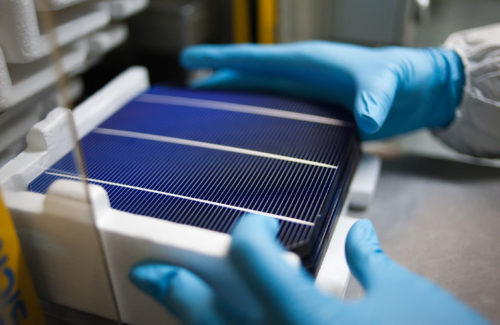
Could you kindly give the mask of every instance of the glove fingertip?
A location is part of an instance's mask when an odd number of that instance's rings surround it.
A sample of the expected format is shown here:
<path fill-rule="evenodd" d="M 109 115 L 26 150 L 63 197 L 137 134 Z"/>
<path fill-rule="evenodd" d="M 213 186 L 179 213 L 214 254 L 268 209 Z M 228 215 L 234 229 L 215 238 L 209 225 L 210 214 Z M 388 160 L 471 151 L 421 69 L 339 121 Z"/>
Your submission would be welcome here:
<path fill-rule="evenodd" d="M 380 129 L 381 125 L 379 122 L 374 119 L 372 115 L 366 114 L 356 114 L 356 119 L 359 129 L 363 132 L 368 134 L 372 134 L 376 132 Z"/>
<path fill-rule="evenodd" d="M 230 254 L 231 258 L 239 258 L 244 255 L 248 259 L 255 259 L 257 260 L 264 255 L 278 258 L 282 252 L 283 248 L 276 239 L 276 235 L 279 230 L 279 224 L 276 219 L 256 214 L 244 214 L 235 226 L 232 232 L 232 240 Z"/>
<path fill-rule="evenodd" d="M 355 223 L 351 228 L 348 234 L 346 241 L 346 245 L 352 248 L 357 246 L 361 243 L 371 243 L 375 240 L 378 244 L 378 239 L 376 238 L 376 234 L 372 222 L 368 219 L 361 219 Z"/>
<path fill-rule="evenodd" d="M 372 223 L 367 219 L 362 219 L 354 224 L 347 235 L 345 250 L 346 258 L 349 266 L 352 272 L 361 283 L 366 290 L 370 285 L 370 280 L 373 276 L 372 272 L 376 267 L 378 258 L 374 259 L 374 257 L 379 256 L 382 252 Z"/>
<path fill-rule="evenodd" d="M 386 118 L 390 107 L 386 107 L 381 99 L 367 91 L 361 91 L 356 98 L 355 109 L 354 111 L 356 120 L 361 131 L 368 134 L 372 134 L 376 132 L 380 129 Z"/>
<path fill-rule="evenodd" d="M 182 67 L 186 68 L 190 67 L 190 63 L 191 63 L 193 55 L 193 52 L 196 50 L 194 49 L 195 48 L 189 47 L 182 50 L 179 56 L 179 62 Z"/>
<path fill-rule="evenodd" d="M 393 105 L 398 87 L 399 79 L 390 69 L 380 74 L 360 83 L 360 88 L 356 95 L 354 110 L 356 119 L 362 132 L 369 134 L 376 133 L 382 127 L 386 120 Z"/>
<path fill-rule="evenodd" d="M 233 235 L 236 235 L 242 232 L 252 233 L 256 233 L 258 234 L 264 231 L 272 236 L 276 235 L 279 229 L 279 222 L 274 218 L 262 215 L 251 213 L 247 213 L 242 215 L 239 221 L 235 227 L 233 231 Z"/>
<path fill-rule="evenodd" d="M 210 77 L 206 78 L 199 78 L 191 80 L 188 82 L 188 86 L 191 88 L 196 89 L 205 89 L 213 87 L 213 83 Z"/>
<path fill-rule="evenodd" d="M 161 264 L 156 264 L 147 262 L 143 262 L 132 267 L 129 273 L 129 280 L 140 289 L 162 303 L 163 301 L 169 284 L 173 278 L 177 275 L 178 267 Z"/>
<path fill-rule="evenodd" d="M 187 68 L 198 68 L 203 67 L 209 65 L 212 58 L 211 54 L 213 47 L 210 45 L 197 45 L 191 46 L 186 48 L 181 52 L 179 57 L 179 61 L 182 67 Z"/>
<path fill-rule="evenodd" d="M 197 89 L 209 89 L 226 88 L 230 88 L 235 84 L 237 84 L 238 76 L 236 72 L 229 70 L 219 70 L 217 72 L 204 77 L 200 77 L 192 80 L 189 83 L 189 87 Z"/>

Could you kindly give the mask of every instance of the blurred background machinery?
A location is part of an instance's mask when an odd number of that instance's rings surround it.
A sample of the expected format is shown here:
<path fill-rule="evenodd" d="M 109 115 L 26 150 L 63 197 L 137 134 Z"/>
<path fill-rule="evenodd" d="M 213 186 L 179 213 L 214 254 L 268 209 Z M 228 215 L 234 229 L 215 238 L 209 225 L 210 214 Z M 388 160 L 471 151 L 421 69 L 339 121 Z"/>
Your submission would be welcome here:
<path fill-rule="evenodd" d="M 500 2 L 493 0 L 375 0 L 154 0 L 0 0 L 0 139 L 0 166 L 24 148 L 24 137 L 29 128 L 59 103 L 55 91 L 56 75 L 51 66 L 47 31 L 40 19 L 43 12 L 49 10 L 54 13 L 58 42 L 61 47 L 63 65 L 71 80 L 71 94 L 76 99 L 83 99 L 96 91 L 128 66 L 141 64 L 149 69 L 151 82 L 184 83 L 189 76 L 178 66 L 177 57 L 182 48 L 192 44 L 208 42 L 213 43 L 247 42 L 272 43 L 316 39 L 350 42 L 372 46 L 395 45 L 420 46 L 437 46 L 453 31 L 499 21 Z"/>

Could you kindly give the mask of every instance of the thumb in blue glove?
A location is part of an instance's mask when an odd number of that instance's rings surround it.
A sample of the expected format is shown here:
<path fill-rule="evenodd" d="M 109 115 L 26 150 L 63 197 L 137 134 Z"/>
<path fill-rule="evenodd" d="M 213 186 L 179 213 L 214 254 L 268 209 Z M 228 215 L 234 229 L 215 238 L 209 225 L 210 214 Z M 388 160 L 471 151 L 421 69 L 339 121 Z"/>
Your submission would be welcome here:
<path fill-rule="evenodd" d="M 358 221 L 350 230 L 346 244 L 346 254 L 349 265 L 353 273 L 365 289 L 365 297 L 356 301 L 343 301 L 336 297 L 326 295 L 314 287 L 313 280 L 305 270 L 291 267 L 283 258 L 283 248 L 275 239 L 279 225 L 272 219 L 256 215 L 245 215 L 234 229 L 230 253 L 228 258 L 263 307 L 263 313 L 253 320 L 246 319 L 225 307 L 217 298 L 217 292 L 196 275 L 187 270 L 159 262 L 138 264 L 130 272 L 131 281 L 162 304 L 184 323 L 191 324 L 250 323 L 317 324 L 427 324 L 431 323 L 454 324 L 488 324 L 486 320 L 452 296 L 427 280 L 403 268 L 390 259 L 381 249 L 371 222 L 367 220 Z"/>
<path fill-rule="evenodd" d="M 403 133 L 424 127 L 436 128 L 446 126 L 453 120 L 455 109 L 461 100 L 464 81 L 463 65 L 458 55 L 453 51 L 441 48 L 430 48 L 414 49 L 401 47 L 371 48 L 347 44 L 319 41 L 309 41 L 296 43 L 273 45 L 201 45 L 189 47 L 180 56 L 181 65 L 189 69 L 210 68 L 218 71 L 208 79 L 194 81 L 192 87 L 199 88 L 266 91 L 338 104 L 352 110 L 364 139 L 375 139 Z"/>

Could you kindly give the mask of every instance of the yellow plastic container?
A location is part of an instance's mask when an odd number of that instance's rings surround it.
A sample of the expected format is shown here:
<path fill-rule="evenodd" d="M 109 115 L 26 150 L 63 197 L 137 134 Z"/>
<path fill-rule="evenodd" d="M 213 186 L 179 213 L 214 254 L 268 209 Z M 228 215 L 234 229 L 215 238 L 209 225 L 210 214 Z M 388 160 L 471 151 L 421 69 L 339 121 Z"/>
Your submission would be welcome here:
<path fill-rule="evenodd" d="M 0 324 L 10 325 L 25 324 L 44 324 L 45 322 L 34 287 L 23 257 L 19 241 L 12 220 L 6 207 L 2 199 L 0 189 Z"/>

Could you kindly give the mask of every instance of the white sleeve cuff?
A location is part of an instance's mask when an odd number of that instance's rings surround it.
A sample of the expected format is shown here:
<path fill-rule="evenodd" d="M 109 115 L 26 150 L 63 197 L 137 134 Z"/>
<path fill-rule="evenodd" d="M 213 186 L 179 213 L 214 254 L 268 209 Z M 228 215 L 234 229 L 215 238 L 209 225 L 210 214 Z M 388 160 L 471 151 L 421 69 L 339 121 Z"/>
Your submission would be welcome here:
<path fill-rule="evenodd" d="M 445 42 L 444 46 L 457 52 L 461 58 L 464 65 L 466 83 L 464 87 L 462 101 L 456 111 L 455 118 L 449 126 L 444 129 L 434 130 L 434 134 L 444 142 L 458 151 L 475 156 L 490 157 L 500 157 L 500 23 L 488 26 L 452 33 Z"/>

